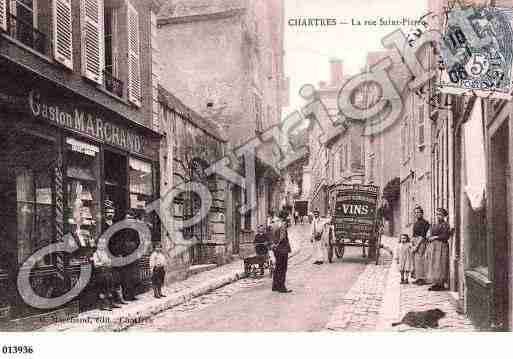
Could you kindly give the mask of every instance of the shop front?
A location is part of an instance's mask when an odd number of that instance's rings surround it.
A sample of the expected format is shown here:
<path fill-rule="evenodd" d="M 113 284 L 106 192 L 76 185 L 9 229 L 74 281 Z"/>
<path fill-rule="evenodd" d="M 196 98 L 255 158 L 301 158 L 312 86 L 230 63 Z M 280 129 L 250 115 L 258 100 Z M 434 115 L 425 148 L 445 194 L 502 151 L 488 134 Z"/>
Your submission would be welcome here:
<path fill-rule="evenodd" d="M 158 218 L 144 211 L 145 205 L 156 198 L 158 191 L 158 151 L 160 138 L 158 134 L 140 125 L 135 124 L 89 100 L 41 79 L 23 78 L 18 75 L 11 81 L 3 81 L 0 90 L 0 142 L 4 149 L 0 155 L 0 320 L 21 318 L 37 315 L 45 316 L 50 310 L 41 310 L 27 305 L 18 293 L 16 282 L 20 267 L 37 251 L 51 244 L 60 242 L 69 233 L 79 248 L 72 254 L 52 253 L 37 261 L 30 272 L 30 282 L 35 292 L 42 297 L 54 298 L 68 291 L 78 280 L 81 267 L 90 265 L 90 258 L 96 249 L 98 238 L 109 226 L 123 219 L 131 208 L 152 229 L 152 240 L 160 240 Z M 92 281 L 78 297 L 61 308 L 54 308 L 68 313 L 87 309 L 95 305 L 97 295 Z M 139 290 L 143 290 L 150 280 L 148 257 L 138 259 L 137 268 Z M 122 238 L 110 246 L 123 247 Z M 8 74 L 1 73 L 1 77 L 8 78 Z"/>

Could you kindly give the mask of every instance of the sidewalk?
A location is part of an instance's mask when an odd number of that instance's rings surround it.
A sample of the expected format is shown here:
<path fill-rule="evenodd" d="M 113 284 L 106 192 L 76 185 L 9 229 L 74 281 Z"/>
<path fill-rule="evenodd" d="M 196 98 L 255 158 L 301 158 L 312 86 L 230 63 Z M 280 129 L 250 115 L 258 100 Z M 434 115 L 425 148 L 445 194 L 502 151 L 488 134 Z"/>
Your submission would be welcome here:
<path fill-rule="evenodd" d="M 429 285 L 418 286 L 413 284 L 400 285 L 400 274 L 397 268 L 398 265 L 394 257 L 387 283 L 386 295 L 381 313 L 380 319 L 375 330 L 384 331 L 407 332 L 445 331 L 450 332 L 463 332 L 476 331 L 469 319 L 462 314 L 457 313 L 456 308 L 451 300 L 449 291 L 439 291 L 441 292 L 428 291 Z M 395 322 L 399 322 L 408 311 L 423 311 L 436 308 L 440 309 L 446 313 L 446 316 L 439 320 L 439 329 L 430 329 L 414 328 L 404 324 L 393 327 L 390 325 Z M 394 238 L 395 244 L 390 242 L 394 249 L 398 241 Z"/>
<path fill-rule="evenodd" d="M 73 318 L 68 318 L 40 329 L 40 331 L 55 331 L 64 332 L 83 331 L 87 332 L 108 331 L 121 331 L 133 325 L 143 323 L 156 314 L 170 308 L 184 303 L 196 297 L 238 280 L 244 276 L 242 260 L 239 259 L 225 265 L 193 275 L 185 280 L 176 282 L 164 288 L 163 292 L 167 297 L 159 299 L 153 298 L 153 291 L 149 291 L 138 296 L 139 300 L 123 306 L 119 309 L 115 309 L 111 312 L 107 311 L 94 310 L 82 313 Z"/>
<path fill-rule="evenodd" d="M 475 331 L 470 321 L 463 314 L 458 314 L 450 299 L 450 295 L 448 291 L 436 292 L 428 291 L 429 286 L 419 286 L 411 284 L 405 285 L 400 285 L 400 276 L 395 259 L 386 251 L 382 250 L 381 255 L 383 259 L 379 266 L 370 263 L 352 287 L 346 294 L 344 298 L 344 303 L 335 310 L 325 329 L 332 331 L 393 331 L 397 332 L 428 331 L 439 331 L 462 332 Z M 410 327 L 402 324 L 392 328 L 392 323 L 399 322 L 408 311 L 421 311 L 438 308 L 445 312 L 446 316 L 440 320 L 438 329 L 423 329 Z M 382 241 L 383 246 L 389 248 L 394 254 L 397 243 L 397 238 L 383 236 Z"/>
<path fill-rule="evenodd" d="M 242 259 L 237 259 L 232 262 L 191 276 L 185 280 L 176 282 L 161 289 L 167 297 L 159 299 L 154 298 L 151 290 L 138 296 L 138 300 L 122 306 L 118 309 L 114 309 L 112 312 L 96 310 L 81 313 L 76 317 L 71 318 L 57 319 L 55 323 L 51 323 L 38 331 L 81 332 L 122 331 L 134 325 L 141 324 L 149 320 L 156 314 L 187 302 L 196 297 L 200 296 L 245 277 Z M 301 251 L 301 244 L 292 239 L 291 243 L 293 251 L 288 258 L 292 258 Z M 296 231 L 301 231 L 300 227 L 293 227 L 290 233 L 293 237 Z"/>

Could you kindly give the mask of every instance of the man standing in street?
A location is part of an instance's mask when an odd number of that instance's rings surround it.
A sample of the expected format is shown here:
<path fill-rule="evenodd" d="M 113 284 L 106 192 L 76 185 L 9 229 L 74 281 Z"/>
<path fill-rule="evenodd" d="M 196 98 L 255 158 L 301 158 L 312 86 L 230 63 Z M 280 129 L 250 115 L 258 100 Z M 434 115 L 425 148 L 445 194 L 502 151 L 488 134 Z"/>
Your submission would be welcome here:
<path fill-rule="evenodd" d="M 285 283 L 288 264 L 288 256 L 291 251 L 291 247 L 289 241 L 287 228 L 288 226 L 288 221 L 287 219 L 288 215 L 286 211 L 282 210 L 279 215 L 281 221 L 275 222 L 271 224 L 271 230 L 273 241 L 273 249 L 276 261 L 275 271 L 273 277 L 273 283 L 272 290 L 282 293 L 290 293 L 292 290 L 286 288 Z"/>
<path fill-rule="evenodd" d="M 314 260 L 314 264 L 323 264 L 323 255 L 321 247 L 322 232 L 323 228 L 319 215 L 318 209 L 315 209 L 313 213 L 314 216 L 312 221 L 311 230 L 311 242 L 313 245 Z"/>

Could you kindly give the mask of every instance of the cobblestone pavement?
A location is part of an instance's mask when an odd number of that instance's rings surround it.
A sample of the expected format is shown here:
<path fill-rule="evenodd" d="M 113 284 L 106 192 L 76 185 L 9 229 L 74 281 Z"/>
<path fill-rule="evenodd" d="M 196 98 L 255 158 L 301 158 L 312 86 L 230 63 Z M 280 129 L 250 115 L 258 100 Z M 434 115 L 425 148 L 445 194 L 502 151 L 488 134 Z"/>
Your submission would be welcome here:
<path fill-rule="evenodd" d="M 267 276 L 255 279 L 247 278 L 225 286 L 154 316 L 151 321 L 130 328 L 129 331 L 315 331 L 322 330 L 334 308 L 338 306 L 345 294 L 365 268 L 365 261 L 361 257 L 359 249 L 351 248 L 347 251 L 343 261 L 337 260 L 333 263 L 319 266 L 313 264 L 308 224 L 291 228 L 291 236 L 303 246 L 299 254 L 290 259 L 286 285 L 294 291 L 288 295 L 271 291 L 271 279 Z"/>
<path fill-rule="evenodd" d="M 412 284 L 400 285 L 400 274 L 395 259 L 391 265 L 390 273 L 387 282 L 387 293 L 392 295 L 389 298 L 398 303 L 385 303 L 382 313 L 384 315 L 380 330 L 400 332 L 435 332 L 439 331 L 456 332 L 461 332 L 476 331 L 469 319 L 464 315 L 457 312 L 449 292 L 445 291 L 438 292 L 428 291 L 429 285 L 420 286 Z M 392 322 L 398 322 L 402 319 L 404 315 L 410 311 L 423 311 L 436 308 L 440 309 L 446 313 L 446 316 L 439 321 L 439 328 L 433 329 L 414 328 L 404 324 L 392 327 Z M 395 250 L 397 243 L 397 239 L 388 237 L 386 240 L 389 246 Z M 391 313 L 387 315 L 387 310 Z"/>
<path fill-rule="evenodd" d="M 343 299 L 343 304 L 336 308 L 325 327 L 325 329 L 333 331 L 371 331 L 375 329 L 383 302 L 383 298 L 385 291 L 387 277 L 390 269 L 392 258 L 388 252 L 382 250 L 381 255 L 380 265 L 368 264 L 363 272 L 353 286 L 346 294 Z"/>
<path fill-rule="evenodd" d="M 247 278 L 232 286 L 224 286 L 213 295 L 192 296 L 190 292 L 195 291 L 205 283 L 214 282 L 219 279 L 232 276 L 236 278 L 243 268 L 243 260 L 236 260 L 228 264 L 203 272 L 193 275 L 185 280 L 176 282 L 163 288 L 163 292 L 169 297 L 183 294 L 188 300 L 177 308 L 176 312 L 185 312 L 212 304 L 218 300 L 231 296 L 237 291 L 254 286 L 266 278 L 255 279 Z M 41 331 L 86 331 L 101 327 L 108 327 L 115 322 L 131 320 L 138 317 L 150 307 L 154 308 L 151 312 L 158 312 L 163 300 L 154 299 L 152 290 L 138 296 L 138 300 L 123 306 L 110 312 L 95 310 L 82 313 L 76 318 L 72 318 L 45 326 Z M 291 229 L 291 244 L 293 252 L 299 252 L 304 240 L 299 233 L 305 229 L 297 225 Z M 144 323 L 151 322 L 153 318 L 144 318 Z"/>
<path fill-rule="evenodd" d="M 419 286 L 412 284 L 400 285 L 400 314 L 398 320 L 404 316 L 408 311 L 421 311 L 438 308 L 445 312 L 446 316 L 439 320 L 439 329 L 429 329 L 415 328 L 402 324 L 392 329 L 399 332 L 432 331 L 465 332 L 476 331 L 469 319 L 462 314 L 457 313 L 456 309 L 450 298 L 449 292 L 445 291 L 438 292 L 428 291 L 429 285 Z M 400 282 L 400 276 L 397 270 L 391 279 Z"/>

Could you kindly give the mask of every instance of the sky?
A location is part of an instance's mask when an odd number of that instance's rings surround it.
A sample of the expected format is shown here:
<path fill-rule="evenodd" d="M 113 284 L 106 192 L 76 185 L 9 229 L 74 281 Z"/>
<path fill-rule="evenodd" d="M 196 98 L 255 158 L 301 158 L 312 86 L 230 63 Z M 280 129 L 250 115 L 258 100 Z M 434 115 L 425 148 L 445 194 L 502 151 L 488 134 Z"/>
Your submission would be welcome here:
<path fill-rule="evenodd" d="M 396 25 L 379 25 L 379 21 L 379 17 L 396 19 L 403 17 L 417 19 L 426 13 L 427 0 L 285 0 L 285 76 L 290 77 L 290 106 L 283 108 L 283 117 L 299 108 L 303 102 L 297 93 L 302 85 L 309 83 L 318 86 L 319 81 L 329 82 L 329 59 L 335 57 L 343 59 L 344 75 L 357 75 L 365 63 L 366 54 L 370 51 L 385 50 L 381 44 L 381 38 L 400 27 Z M 309 27 L 289 26 L 289 20 L 299 18 L 336 18 L 338 22 L 346 22 L 350 23 L 326 27 Z M 363 25 L 359 26 L 351 24 L 353 19 L 358 20 L 362 23 L 366 20 L 376 20 L 378 25 Z M 405 31 L 411 27 L 405 26 Z"/>

